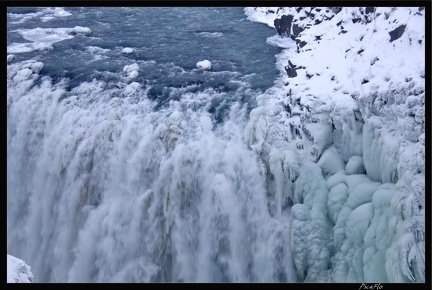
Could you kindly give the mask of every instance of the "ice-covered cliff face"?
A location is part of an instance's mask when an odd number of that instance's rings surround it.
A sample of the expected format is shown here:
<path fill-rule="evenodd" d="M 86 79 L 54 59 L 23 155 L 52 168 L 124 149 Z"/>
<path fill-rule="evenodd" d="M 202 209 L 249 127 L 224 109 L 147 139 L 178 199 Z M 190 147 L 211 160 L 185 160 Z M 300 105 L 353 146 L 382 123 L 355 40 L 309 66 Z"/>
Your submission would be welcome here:
<path fill-rule="evenodd" d="M 280 201 L 289 198 L 293 201 L 292 213 L 291 248 L 297 273 L 302 281 L 371 282 L 421 282 L 425 280 L 425 117 L 425 17 L 423 8 L 385 8 L 381 7 L 343 8 L 267 8 L 245 8 L 249 19 L 277 28 L 279 34 L 266 40 L 270 44 L 284 48 L 276 58 L 280 76 L 273 88 L 258 98 L 258 107 L 251 112 L 251 118 L 246 135 L 252 148 L 259 154 L 268 173 L 274 176 L 273 182 Z"/>

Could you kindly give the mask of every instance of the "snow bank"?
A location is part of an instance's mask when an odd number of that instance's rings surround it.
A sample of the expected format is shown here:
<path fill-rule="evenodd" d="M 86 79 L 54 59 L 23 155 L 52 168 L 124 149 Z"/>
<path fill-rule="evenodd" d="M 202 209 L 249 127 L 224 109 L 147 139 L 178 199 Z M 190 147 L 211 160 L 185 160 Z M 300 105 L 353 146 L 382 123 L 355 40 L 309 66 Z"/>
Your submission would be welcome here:
<path fill-rule="evenodd" d="M 33 275 L 31 271 L 31 267 L 29 266 L 23 261 L 13 256 L 9 255 L 7 255 L 7 283 L 31 283 L 33 280 Z"/>
<path fill-rule="evenodd" d="M 201 70 L 210 70 L 211 68 L 211 62 L 208 60 L 205 60 L 197 62 L 196 67 Z"/>
<path fill-rule="evenodd" d="M 424 10 L 414 7 L 392 8 L 378 7 L 372 8 L 358 7 L 340 8 L 318 7 L 247 7 L 245 12 L 249 20 L 259 22 L 275 28 L 278 34 L 267 39 L 267 43 L 283 49 L 276 57 L 280 76 L 273 87 L 257 98 L 258 107 L 251 112 L 245 140 L 265 164 L 273 164 L 272 174 L 279 185 L 276 190 L 281 193 L 293 187 L 293 226 L 291 246 L 298 275 L 303 281 L 366 282 L 424 282 L 424 185 L 425 181 L 424 154 L 425 42 Z M 282 182 L 280 176 L 287 175 L 286 168 L 275 162 L 274 148 L 283 148 L 295 151 L 300 165 L 293 180 L 294 186 Z M 319 224 L 328 231 L 317 237 L 314 223 Z M 317 185 L 324 177 L 326 181 L 324 190 Z M 315 164 L 320 170 L 314 169 L 308 162 Z M 314 208 L 321 214 L 311 214 Z"/>

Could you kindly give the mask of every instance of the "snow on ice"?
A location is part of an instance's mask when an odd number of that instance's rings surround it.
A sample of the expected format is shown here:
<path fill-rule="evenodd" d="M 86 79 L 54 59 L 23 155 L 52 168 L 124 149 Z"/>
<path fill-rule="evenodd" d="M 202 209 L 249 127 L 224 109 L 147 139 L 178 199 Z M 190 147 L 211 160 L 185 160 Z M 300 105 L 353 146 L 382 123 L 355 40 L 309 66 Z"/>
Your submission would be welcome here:
<path fill-rule="evenodd" d="M 265 148 L 291 150 L 301 161 L 301 167 L 291 167 L 289 176 L 295 176 L 292 197 L 294 204 L 292 211 L 293 220 L 291 245 L 297 273 L 300 279 L 309 282 L 421 282 L 425 280 L 424 223 L 424 141 L 424 94 L 425 80 L 424 11 L 416 7 L 393 8 L 377 7 L 372 9 L 358 8 L 315 8 L 250 7 L 244 9 L 249 20 L 259 22 L 278 29 L 278 35 L 267 38 L 267 43 L 283 48 L 276 58 L 280 76 L 274 87 L 258 98 L 258 107 L 251 112 L 250 123 L 245 137 L 251 148 L 263 156 Z M 278 171 L 271 171 L 275 176 L 287 174 L 285 166 Z M 292 15 L 283 21 L 291 21 L 288 26 L 281 20 L 284 15 Z M 320 134 L 322 127 L 326 133 Z"/>
<path fill-rule="evenodd" d="M 29 266 L 23 261 L 22 260 L 10 255 L 7 255 L 7 283 L 31 283 L 33 280 L 33 275 L 31 271 L 31 267 Z"/>

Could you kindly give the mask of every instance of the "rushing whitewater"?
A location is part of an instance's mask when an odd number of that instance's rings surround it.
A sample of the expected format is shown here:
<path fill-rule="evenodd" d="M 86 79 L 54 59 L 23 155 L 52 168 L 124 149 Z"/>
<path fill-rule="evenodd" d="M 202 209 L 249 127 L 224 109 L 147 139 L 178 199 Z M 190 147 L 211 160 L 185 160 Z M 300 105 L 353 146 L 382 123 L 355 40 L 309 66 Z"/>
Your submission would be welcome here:
<path fill-rule="evenodd" d="M 165 62 L 166 55 L 147 60 L 148 54 L 133 41 L 122 47 L 100 48 L 105 42 L 89 39 L 99 27 L 83 28 L 84 35 L 75 34 L 73 29 L 32 29 L 17 32 L 23 35 L 33 35 L 31 43 L 47 43 L 48 31 L 51 54 L 61 54 L 58 46 L 77 38 L 90 44 L 84 51 L 75 49 L 74 54 L 88 53 L 84 57 L 97 55 L 110 65 L 116 65 L 117 72 L 96 72 L 84 81 L 56 77 L 53 63 L 37 61 L 54 56 L 40 54 L 29 60 L 13 60 L 8 65 L 8 120 L 7 135 L 8 151 L 7 200 L 8 252 L 21 258 L 31 265 L 36 281 L 68 282 L 132 282 L 171 281 L 176 282 L 297 281 L 289 246 L 289 212 L 275 216 L 268 208 L 276 206 L 267 186 L 259 158 L 249 148 L 243 137 L 253 99 L 261 91 L 250 84 L 257 75 L 236 70 L 243 52 L 231 52 L 231 57 L 219 46 L 238 37 L 235 32 L 221 31 L 214 40 L 216 52 L 207 56 L 212 58 L 212 72 L 197 70 L 193 62 L 189 68 Z M 263 50 L 276 50 L 265 45 L 265 37 L 273 34 L 272 30 L 245 20 L 242 9 L 230 10 L 231 21 L 242 21 L 235 25 L 261 31 Z M 173 10 L 153 11 L 127 9 L 121 10 L 111 9 L 102 13 L 130 13 L 137 18 L 154 13 L 177 15 Z M 267 67 L 274 66 L 271 54 L 257 53 L 254 62 L 269 61 Z M 184 36 L 197 39 L 203 47 L 209 40 L 199 32 Z M 7 47 L 24 58 L 28 50 L 17 51 L 18 44 Z M 160 31 L 162 40 L 180 36 Z M 196 10 L 177 11 L 197 18 Z M 224 11 L 205 9 L 210 16 Z M 83 11 L 91 15 L 93 9 Z M 20 11 L 13 11 L 15 19 Z M 39 26 L 38 19 L 30 19 Z M 203 59 L 198 55 L 195 63 Z M 118 64 L 114 56 L 124 63 Z M 221 59 L 224 55 L 232 60 Z"/>
<path fill-rule="evenodd" d="M 425 17 L 423 7 L 388 8 L 384 7 L 287 7 L 233 8 L 8 8 L 7 103 L 7 252 L 30 265 L 36 282 L 425 282 Z"/>

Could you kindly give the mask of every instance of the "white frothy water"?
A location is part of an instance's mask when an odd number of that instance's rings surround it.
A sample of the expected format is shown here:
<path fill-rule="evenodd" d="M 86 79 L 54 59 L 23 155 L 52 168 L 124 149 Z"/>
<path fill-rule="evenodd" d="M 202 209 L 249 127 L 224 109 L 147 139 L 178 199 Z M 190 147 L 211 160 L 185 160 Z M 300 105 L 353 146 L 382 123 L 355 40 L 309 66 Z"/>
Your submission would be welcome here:
<path fill-rule="evenodd" d="M 49 78 L 44 77 L 36 84 L 41 67 L 34 60 L 8 65 L 8 119 L 7 128 L 8 160 L 7 167 L 8 251 L 31 263 L 36 281 L 103 282 L 196 281 L 216 282 L 227 281 L 296 281 L 289 248 L 289 218 L 285 215 L 272 218 L 268 212 L 265 178 L 261 172 L 258 157 L 248 147 L 242 139 L 246 118 L 246 107 L 237 103 L 231 107 L 227 121 L 216 128 L 207 110 L 212 98 L 220 94 L 212 89 L 194 93 L 185 93 L 181 99 L 158 111 L 153 110 L 155 104 L 147 98 L 145 89 L 138 86 L 126 92 L 124 87 L 109 89 L 104 81 L 85 82 L 66 94 L 64 82 L 53 85 Z M 23 70 L 29 71 L 26 77 L 16 78 Z"/>

